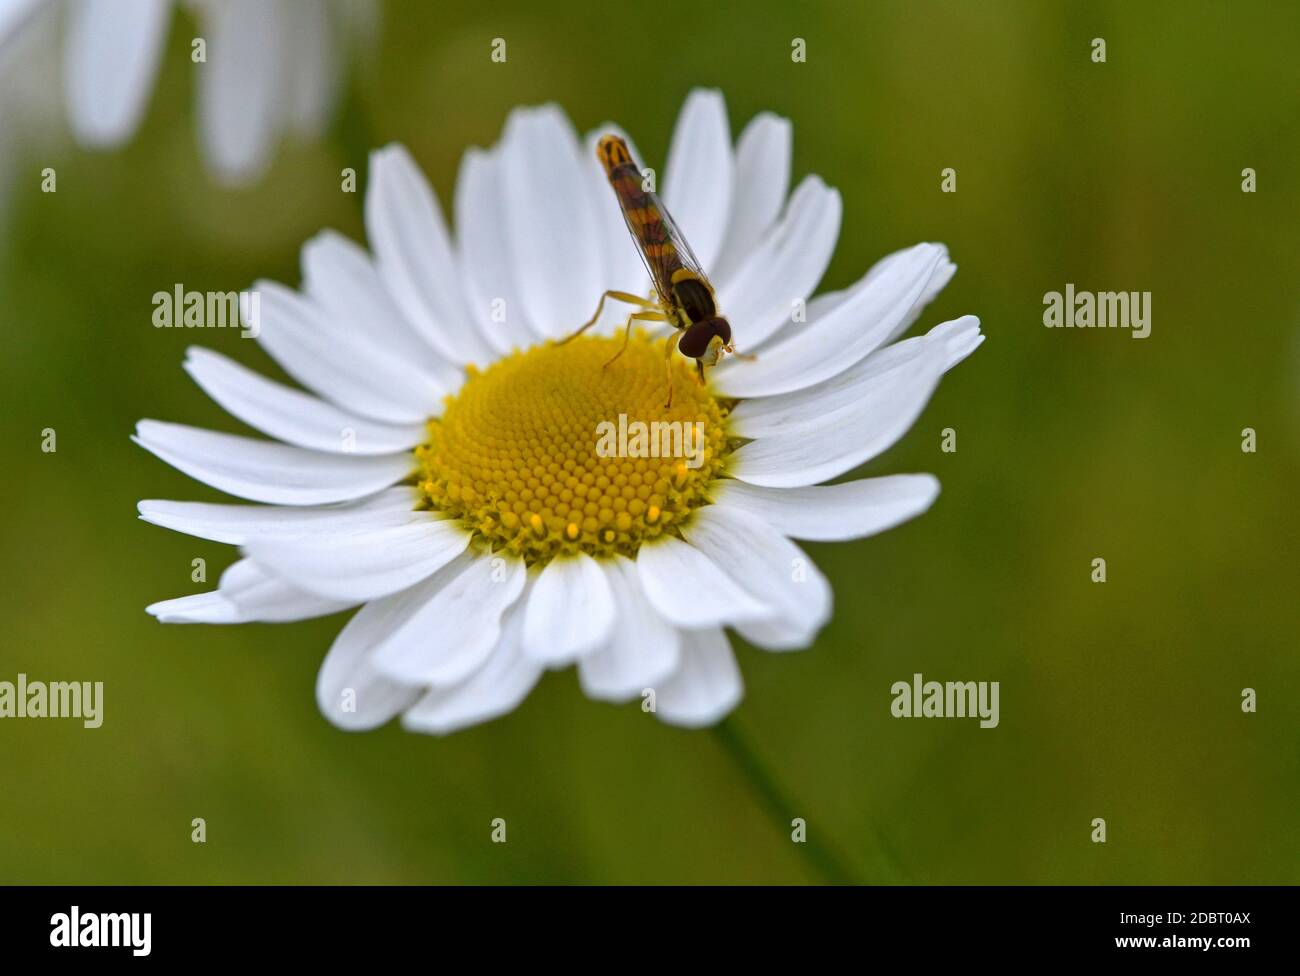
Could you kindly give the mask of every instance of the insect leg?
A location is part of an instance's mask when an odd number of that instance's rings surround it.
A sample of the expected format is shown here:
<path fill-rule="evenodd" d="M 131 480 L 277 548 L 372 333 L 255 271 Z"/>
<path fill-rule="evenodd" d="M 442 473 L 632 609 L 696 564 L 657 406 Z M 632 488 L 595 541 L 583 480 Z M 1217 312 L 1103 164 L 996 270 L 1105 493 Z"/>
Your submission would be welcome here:
<path fill-rule="evenodd" d="M 563 339 L 558 340 L 557 344 L 564 344 L 581 335 L 599 320 L 606 299 L 610 298 L 645 309 L 656 307 L 656 303 L 648 299 L 625 292 L 616 290 L 607 290 L 602 295 L 599 301 L 595 312 L 591 318 L 574 332 Z"/>
<path fill-rule="evenodd" d="M 666 371 L 668 382 L 668 396 L 664 406 L 664 410 L 671 407 L 673 396 L 672 353 L 676 347 L 681 335 L 681 331 L 673 333 L 666 341 L 665 346 L 665 359 Z"/>
<path fill-rule="evenodd" d="M 664 312 L 657 310 L 644 310 L 630 314 L 625 326 L 623 343 L 618 352 L 611 359 L 604 363 L 602 368 L 607 368 L 623 354 L 627 347 L 630 336 L 630 331 L 634 320 L 653 321 L 668 321 Z"/>

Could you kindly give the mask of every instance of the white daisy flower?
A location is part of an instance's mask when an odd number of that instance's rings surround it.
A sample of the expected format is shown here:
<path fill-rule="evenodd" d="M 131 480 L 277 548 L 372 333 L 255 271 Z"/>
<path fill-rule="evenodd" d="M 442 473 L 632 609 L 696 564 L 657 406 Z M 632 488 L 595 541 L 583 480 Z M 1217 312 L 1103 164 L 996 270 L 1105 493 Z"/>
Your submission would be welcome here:
<path fill-rule="evenodd" d="M 302 289 L 259 282 L 261 346 L 309 393 L 272 382 L 214 351 L 192 348 L 184 367 L 217 403 L 274 442 L 145 419 L 135 440 L 189 476 L 262 506 L 145 501 L 138 508 L 146 521 L 242 549 L 215 591 L 154 604 L 147 609 L 163 622 L 290 621 L 360 607 L 331 646 L 318 676 L 317 698 L 325 717 L 344 729 L 370 729 L 399 716 L 407 730 L 444 733 L 510 712 L 546 671 L 576 664 L 586 694 L 616 703 L 643 697 L 668 724 L 703 727 L 724 717 L 742 697 L 742 678 L 724 628 L 769 651 L 806 648 L 831 615 L 831 587 L 793 539 L 826 541 L 870 536 L 927 510 L 939 489 L 930 475 L 898 475 L 823 485 L 886 450 L 913 424 L 943 374 L 982 342 L 978 320 L 968 315 L 895 343 L 956 270 L 943 246 L 925 243 L 891 254 L 852 286 L 808 301 L 805 322 L 791 318 L 820 280 L 838 238 L 840 195 L 810 175 L 790 195 L 791 123 L 766 113 L 751 120 L 733 147 L 722 95 L 697 90 L 683 107 L 668 155 L 662 195 L 714 282 L 739 346 L 757 358 L 726 360 L 699 386 L 685 359 L 673 354 L 675 400 L 665 409 L 664 335 L 634 333 L 622 357 L 602 368 L 622 341 L 620 316 L 562 345 L 611 286 L 646 294 L 648 279 L 593 151 L 600 129 L 582 142 L 555 106 L 516 110 L 495 147 L 465 154 L 454 197 L 454 237 L 427 182 L 404 149 L 394 145 L 373 153 L 364 211 L 371 252 L 328 230 L 305 245 Z M 619 418 L 702 423 L 707 446 L 693 467 L 678 457 L 601 457 L 595 449 L 599 424 Z"/>
<path fill-rule="evenodd" d="M 183 0 L 197 17 L 206 60 L 195 65 L 199 137 L 206 162 L 217 178 L 230 183 L 250 182 L 264 171 L 276 142 L 287 130 L 314 138 L 324 130 L 337 93 L 351 38 L 369 33 L 375 10 L 372 0 Z M 45 18 L 63 18 L 63 91 L 66 113 L 78 142 L 90 149 L 114 148 L 127 142 L 139 127 L 156 78 L 174 7 L 182 0 L 0 0 L 0 47 L 32 22 Z"/>

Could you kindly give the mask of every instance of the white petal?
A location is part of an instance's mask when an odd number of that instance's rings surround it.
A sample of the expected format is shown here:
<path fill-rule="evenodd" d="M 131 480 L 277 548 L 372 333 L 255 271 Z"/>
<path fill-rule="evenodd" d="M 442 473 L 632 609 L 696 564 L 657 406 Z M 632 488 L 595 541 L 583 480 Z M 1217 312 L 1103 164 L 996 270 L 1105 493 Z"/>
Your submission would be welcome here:
<path fill-rule="evenodd" d="M 515 288 L 508 242 L 503 162 L 499 153 L 471 149 L 463 156 L 456 184 L 455 209 L 458 247 L 468 310 L 493 348 L 502 354 L 534 344 L 540 336 L 530 326 L 525 305 Z"/>
<path fill-rule="evenodd" d="M 777 220 L 789 187 L 792 150 L 792 127 L 789 120 L 764 111 L 754 117 L 741 134 L 736 147 L 735 182 L 730 216 L 723 244 L 715 264 L 710 270 L 713 281 L 722 287 Z"/>
<path fill-rule="evenodd" d="M 694 253 L 706 270 L 710 268 L 720 252 L 731 210 L 734 175 L 733 151 L 725 101 L 717 90 L 695 89 L 688 97 L 679 115 L 671 142 L 662 182 L 664 202 Z"/>
<path fill-rule="evenodd" d="M 770 615 L 770 611 L 734 582 L 732 578 L 696 548 L 676 538 L 666 536 L 643 545 L 638 552 L 636 562 L 639 577 L 647 599 L 658 613 L 679 628 L 699 628 L 733 623 L 743 619 L 758 619 Z"/>
<path fill-rule="evenodd" d="M 597 562 L 583 552 L 574 555 L 557 557 L 544 567 L 530 593 L 525 613 L 524 644 L 526 653 L 535 660 L 552 667 L 566 664 L 594 651 L 608 639 L 614 625 L 615 605 L 609 582 Z"/>
<path fill-rule="evenodd" d="M 770 525 L 735 509 L 717 505 L 699 508 L 681 530 L 687 542 L 701 551 L 716 565 L 730 567 L 735 581 L 767 608 L 780 636 L 756 641 L 769 649 L 782 650 L 806 647 L 830 617 L 832 596 L 829 584 L 805 553 Z M 757 630 L 741 621 L 736 626 L 747 636 L 768 630 L 766 622 L 757 622 Z"/>
<path fill-rule="evenodd" d="M 839 194 L 813 175 L 802 182 L 793 195 L 784 218 L 770 229 L 766 237 L 719 292 L 719 307 L 732 323 L 737 346 L 743 350 L 755 348 L 791 319 L 797 302 L 804 302 L 819 282 L 832 256 L 839 231 L 842 208 Z"/>
<path fill-rule="evenodd" d="M 506 227 L 516 289 L 526 302 L 525 311 L 537 335 L 559 338 L 573 331 L 589 318 L 602 291 L 615 285 L 607 280 L 589 180 L 591 170 L 583 164 L 580 145 L 569 121 L 558 108 L 552 105 L 513 111 L 507 122 L 503 146 Z"/>
<path fill-rule="evenodd" d="M 980 321 L 976 316 L 968 315 L 936 326 L 924 337 L 932 341 L 943 341 L 946 352 L 945 371 L 951 370 L 954 366 L 961 362 L 983 343 L 985 337 L 980 333 Z"/>
<path fill-rule="evenodd" d="M 70 5 L 64 57 L 65 95 L 70 122 L 79 141 L 88 147 L 111 147 L 126 141 L 137 129 L 155 79 L 170 15 L 170 0 L 86 0 Z"/>
<path fill-rule="evenodd" d="M 371 649 L 386 636 L 387 617 L 373 611 L 370 604 L 354 615 L 335 640 L 324 660 L 318 675 L 316 691 L 318 705 L 322 713 L 332 724 L 347 730 L 369 730 L 384 724 L 418 700 L 422 690 L 393 682 L 376 671 L 371 662 Z"/>
<path fill-rule="evenodd" d="M 144 609 L 162 623 L 184 623 L 229 624 L 251 622 L 246 618 L 242 617 L 233 603 L 217 590 L 155 602 Z"/>
<path fill-rule="evenodd" d="M 296 131 L 309 137 L 317 137 L 323 133 L 333 104 L 337 96 L 341 74 L 329 6 L 322 2 L 295 3 L 286 10 L 290 26 L 286 40 L 287 116 Z"/>
<path fill-rule="evenodd" d="M 890 342 L 905 332 L 916 320 L 927 306 L 951 280 L 958 268 L 949 258 L 945 249 L 944 258 L 932 276 L 927 286 L 909 314 L 900 320 L 884 341 Z M 892 253 L 879 261 L 869 270 L 863 281 L 865 283 L 895 268 L 897 262 L 903 259 L 911 249 L 906 248 Z"/>
<path fill-rule="evenodd" d="M 361 531 L 345 535 L 271 538 L 255 538 L 245 546 L 245 554 L 296 587 L 328 597 L 361 602 L 394 593 L 427 578 L 464 551 L 471 536 L 456 520 L 430 518 L 425 520 Z"/>
<path fill-rule="evenodd" d="M 676 673 L 656 691 L 656 716 L 668 724 L 694 728 L 712 725 L 729 713 L 743 697 L 743 680 L 728 641 L 720 629 L 682 631 L 681 664 Z"/>
<path fill-rule="evenodd" d="M 753 363 L 734 359 L 716 368 L 710 380 L 723 396 L 747 398 L 777 394 L 813 385 L 843 371 L 880 346 L 913 311 L 947 261 L 945 249 L 938 245 L 920 244 L 908 250 L 886 270 L 855 285 L 845 299 L 834 304 L 826 314 L 773 342 Z"/>
<path fill-rule="evenodd" d="M 844 289 L 832 292 L 824 292 L 809 299 L 806 309 L 806 323 L 800 324 L 799 328 L 805 328 L 812 323 L 821 321 L 854 294 L 853 289 Z M 783 338 L 788 337 L 789 332 L 779 331 L 759 348 L 769 348 Z M 793 323 L 790 328 L 795 328 Z"/>
<path fill-rule="evenodd" d="M 744 445 L 734 453 L 730 473 L 741 480 L 770 487 L 797 487 L 822 482 L 846 472 L 887 449 L 911 427 L 924 408 L 941 377 L 946 356 L 943 345 L 926 344 L 919 355 L 887 373 L 860 384 L 854 391 L 856 399 L 822 415 L 806 412 L 758 440 Z"/>
<path fill-rule="evenodd" d="M 421 520 L 422 516 L 414 511 L 419 501 L 419 492 L 411 486 L 396 486 L 359 502 L 318 507 L 257 506 L 150 500 L 139 501 L 138 508 L 141 519 L 168 529 L 226 544 L 243 545 L 255 538 L 280 538 L 322 533 L 346 533 Z"/>
<path fill-rule="evenodd" d="M 678 667 L 680 641 L 677 631 L 653 610 L 643 593 L 635 563 L 621 555 L 599 563 L 607 576 L 615 603 L 615 625 L 608 642 L 599 650 L 579 660 L 579 676 L 584 692 L 594 699 L 624 701 L 637 696 L 669 675 Z"/>
<path fill-rule="evenodd" d="M 291 505 L 318 505 L 350 500 L 371 495 L 407 477 L 415 467 L 413 454 L 395 454 L 368 457 L 326 454 L 296 447 L 146 419 L 137 425 L 136 442 L 167 463 L 191 477 L 233 495 L 255 501 Z"/>
<path fill-rule="evenodd" d="M 824 292 L 809 299 L 806 305 L 803 323 L 782 323 L 782 327 L 757 346 L 747 342 L 741 351 L 745 353 L 757 353 L 758 358 L 766 357 L 768 350 L 790 336 L 793 330 L 806 328 L 812 323 L 821 321 L 853 294 L 849 288 L 832 292 Z M 743 360 L 724 359 L 720 365 L 730 372 L 733 366 L 743 368 L 749 364 Z"/>
<path fill-rule="evenodd" d="M 523 561 L 517 557 L 466 552 L 428 579 L 403 592 L 378 602 L 392 618 L 385 637 L 375 646 L 373 664 L 382 673 L 403 683 L 427 685 L 455 685 L 480 668 L 499 642 L 501 614 L 514 604 L 523 590 L 527 574 Z"/>
<path fill-rule="evenodd" d="M 308 242 L 302 249 L 302 265 L 305 291 L 320 304 L 332 326 L 356 334 L 370 345 L 411 360 L 438 377 L 440 385 L 451 387 L 457 384 L 457 370 L 439 356 L 408 320 L 396 303 L 370 257 L 357 243 L 327 229 Z"/>
<path fill-rule="evenodd" d="M 298 382 L 344 408 L 393 425 L 420 422 L 441 413 L 442 399 L 455 388 L 440 384 L 439 378 L 398 355 L 373 344 L 364 336 L 335 326 L 318 304 L 275 282 L 258 281 L 253 292 L 260 305 L 256 337 L 266 351 Z"/>
<path fill-rule="evenodd" d="M 719 482 L 714 489 L 714 503 L 721 508 L 733 508 L 758 519 L 785 536 L 814 541 L 841 541 L 869 536 L 889 529 L 926 511 L 939 493 L 939 482 L 932 475 L 918 474 L 870 478 L 841 484 L 784 489 L 765 488 L 730 479 Z"/>
<path fill-rule="evenodd" d="M 754 646 L 773 651 L 784 651 L 799 650 L 808 647 L 815 637 L 815 633 L 811 635 L 795 621 L 780 616 L 760 621 L 737 622 L 734 627 L 737 633 Z"/>
<path fill-rule="evenodd" d="M 364 455 L 390 454 L 414 448 L 426 437 L 424 424 L 390 425 L 357 416 L 302 392 L 270 380 L 219 353 L 198 347 L 190 347 L 184 367 L 204 391 L 236 418 L 267 435 L 296 446 L 328 452 Z"/>
<path fill-rule="evenodd" d="M 353 603 L 325 598 L 301 591 L 272 576 L 248 559 L 235 562 L 223 573 L 216 591 L 158 602 L 147 607 L 146 611 L 163 623 L 193 623 L 230 624 L 250 622 L 290 622 L 327 615 L 349 608 Z"/>
<path fill-rule="evenodd" d="M 473 362 L 486 367 L 495 357 L 475 329 L 468 324 L 457 261 L 439 204 L 429 184 L 405 148 L 394 144 L 372 153 L 365 203 L 366 230 L 377 258 L 379 273 L 410 322 L 448 361 L 460 365 Z"/>
<path fill-rule="evenodd" d="M 506 714 L 519 705 L 536 684 L 544 668 L 523 651 L 524 610 L 530 601 L 526 593 L 506 614 L 499 642 L 484 665 L 462 683 L 448 688 L 431 690 L 403 715 L 402 724 L 407 730 L 435 734 L 444 734 Z"/>
<path fill-rule="evenodd" d="M 37 10 L 50 8 L 45 0 L 0 0 L 0 54 L 4 53 L 4 47 L 11 37 L 16 36 L 30 21 Z"/>
<path fill-rule="evenodd" d="M 258 0 L 224 0 L 220 3 L 207 3 L 200 5 L 200 23 L 207 42 L 207 62 L 196 65 L 201 143 L 207 160 L 219 178 L 232 183 L 253 182 L 268 165 L 274 139 L 278 136 L 286 78 L 281 66 L 286 32 L 282 6 Z"/>
<path fill-rule="evenodd" d="M 850 368 L 817 385 L 785 394 L 742 401 L 732 412 L 729 423 L 732 433 L 745 438 L 759 438 L 787 432 L 794 427 L 818 424 L 859 402 L 872 386 L 928 356 L 940 360 L 942 369 L 950 368 L 980 345 L 979 320 L 972 315 L 938 325 L 926 335 L 898 342 L 872 353 Z M 943 349 L 936 358 L 936 344 Z"/>

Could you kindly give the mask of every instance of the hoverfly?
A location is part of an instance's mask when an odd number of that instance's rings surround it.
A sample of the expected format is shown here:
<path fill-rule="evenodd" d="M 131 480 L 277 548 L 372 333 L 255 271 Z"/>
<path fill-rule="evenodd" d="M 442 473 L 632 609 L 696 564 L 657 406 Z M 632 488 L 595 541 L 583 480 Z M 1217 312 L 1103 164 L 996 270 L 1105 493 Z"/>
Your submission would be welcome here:
<path fill-rule="evenodd" d="M 605 366 L 617 359 L 626 348 L 633 321 L 665 321 L 676 330 L 666 343 L 665 354 L 669 387 L 667 406 L 672 402 L 672 380 L 671 357 L 674 348 L 695 362 L 699 382 L 705 382 L 704 367 L 716 365 L 724 353 L 734 353 L 731 328 L 727 319 L 718 314 L 714 289 L 657 193 L 644 189 L 643 177 L 622 138 L 608 134 L 600 139 L 596 151 L 616 196 L 624 218 L 654 285 L 657 301 L 618 290 L 605 290 L 591 319 L 562 342 L 575 338 L 596 323 L 608 298 L 638 307 L 626 322 L 623 347 Z"/>

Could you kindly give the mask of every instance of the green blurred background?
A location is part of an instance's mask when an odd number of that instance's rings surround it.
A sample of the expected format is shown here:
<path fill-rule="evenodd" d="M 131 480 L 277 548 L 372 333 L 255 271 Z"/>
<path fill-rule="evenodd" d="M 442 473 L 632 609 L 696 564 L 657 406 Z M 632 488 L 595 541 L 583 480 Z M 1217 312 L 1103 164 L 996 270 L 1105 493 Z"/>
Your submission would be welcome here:
<path fill-rule="evenodd" d="M 682 98 L 698 84 L 725 91 L 734 132 L 764 108 L 794 120 L 796 179 L 815 171 L 844 193 L 842 240 L 822 288 L 848 285 L 882 254 L 922 239 L 946 241 L 961 271 L 921 324 L 978 313 L 989 340 L 948 378 L 911 434 L 864 472 L 934 471 L 944 491 L 929 515 L 875 539 L 807 547 L 836 587 L 837 614 L 811 650 L 786 656 L 739 647 L 748 692 L 733 720 L 821 841 L 860 879 L 871 880 L 878 834 L 908 880 L 933 883 L 1294 883 L 1300 880 L 1300 693 L 1296 489 L 1300 466 L 1300 84 L 1300 14 L 1292 3 L 820 3 L 603 5 L 559 11 L 506 0 L 488 5 L 386 3 L 379 48 L 355 69 L 329 140 L 283 144 L 270 175 L 252 190 L 222 191 L 204 173 L 194 141 L 187 16 L 177 22 L 142 132 L 121 152 L 91 156 L 66 147 L 27 157 L 0 246 L 0 385 L 5 390 L 0 676 L 105 681 L 106 723 L 93 732 L 72 721 L 0 721 L 0 882 L 814 882 L 825 877 L 769 816 L 748 778 L 714 734 L 665 728 L 639 710 L 586 701 L 572 671 L 551 675 L 510 717 L 440 740 L 387 729 L 362 736 L 335 731 L 316 712 L 314 676 L 342 616 L 286 626 L 162 627 L 142 612 L 148 602 L 211 587 L 190 583 L 191 559 L 206 557 L 213 583 L 234 552 L 137 521 L 140 497 L 220 499 L 128 442 L 143 416 L 239 430 L 179 369 L 186 345 L 198 340 L 276 375 L 264 354 L 231 331 L 154 330 L 149 296 L 160 288 L 237 289 L 264 275 L 297 284 L 298 246 L 326 225 L 361 240 L 360 196 L 339 193 L 339 169 L 363 164 L 366 144 L 406 143 L 448 207 L 460 153 L 495 141 L 512 106 L 556 100 L 583 131 L 611 118 L 630 130 L 650 165 L 661 165 Z M 1001 681 L 1001 726 L 891 718 L 889 685 L 919 671 L 931 679 Z M 1041 297 L 1069 281 L 1083 289 L 1152 291 L 1153 335 L 1045 330 Z M 58 168 L 58 193 L 36 192 L 44 165 Z M 491 818 L 507 818 L 509 844 L 489 843 Z M 1089 581 L 1093 557 L 1108 559 L 1109 583 Z M 508 63 L 489 62 L 491 38 L 507 39 Z M 1258 690 L 1258 714 L 1241 713 L 1241 688 Z M 958 193 L 939 192 L 942 168 L 958 170 Z M 939 452 L 942 428 L 958 430 L 958 453 Z M 190 843 L 192 817 L 207 819 L 207 844 Z M 1107 64 L 1090 62 L 1091 38 L 1107 39 Z M 40 452 L 43 427 L 57 428 L 58 453 Z M 1108 843 L 1090 843 L 1092 818 L 1108 821 Z M 808 62 L 791 63 L 791 38 L 807 39 Z M 1258 193 L 1241 193 L 1241 169 L 1257 169 Z M 1258 454 L 1240 451 L 1245 426 L 1258 430 Z"/>

